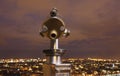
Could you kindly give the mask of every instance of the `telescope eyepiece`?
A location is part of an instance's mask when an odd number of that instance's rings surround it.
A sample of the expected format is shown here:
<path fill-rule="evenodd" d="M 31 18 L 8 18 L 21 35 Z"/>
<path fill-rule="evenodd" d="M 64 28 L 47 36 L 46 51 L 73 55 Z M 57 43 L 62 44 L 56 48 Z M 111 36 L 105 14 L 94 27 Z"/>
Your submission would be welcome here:
<path fill-rule="evenodd" d="M 57 9 L 56 8 L 52 8 L 54 9 L 50 12 L 50 16 L 53 17 L 57 16 Z"/>

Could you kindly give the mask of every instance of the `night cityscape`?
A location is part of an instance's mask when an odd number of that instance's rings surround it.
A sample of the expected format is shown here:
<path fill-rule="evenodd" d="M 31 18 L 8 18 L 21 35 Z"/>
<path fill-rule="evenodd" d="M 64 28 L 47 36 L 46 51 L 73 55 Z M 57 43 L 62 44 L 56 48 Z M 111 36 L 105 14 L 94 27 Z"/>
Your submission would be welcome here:
<path fill-rule="evenodd" d="M 77 1 L 69 0 L 60 1 L 52 0 L 53 1 L 47 0 L 0 0 L 0 76 L 120 76 L 120 28 L 120 0 L 75 0 Z"/>
<path fill-rule="evenodd" d="M 101 59 L 89 58 L 85 59 L 77 58 L 71 58 L 67 59 L 63 59 L 63 63 L 71 63 L 71 76 L 109 76 L 107 75 L 112 76 L 119 76 L 120 74 L 120 60 L 114 59 Z M 0 59 L 0 76 L 43 76 L 43 69 L 42 67 L 43 65 L 46 61 L 46 59 L 37 58 L 35 59 Z"/>

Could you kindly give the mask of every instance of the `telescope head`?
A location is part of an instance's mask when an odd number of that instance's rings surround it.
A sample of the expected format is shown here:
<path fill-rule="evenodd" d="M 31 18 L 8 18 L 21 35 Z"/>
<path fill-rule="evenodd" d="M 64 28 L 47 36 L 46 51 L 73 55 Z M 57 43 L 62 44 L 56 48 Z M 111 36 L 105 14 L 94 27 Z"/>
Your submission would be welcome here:
<path fill-rule="evenodd" d="M 44 22 L 42 26 L 42 30 L 40 31 L 40 35 L 43 37 L 48 37 L 50 39 L 57 39 L 63 36 L 67 37 L 70 33 L 70 31 L 69 31 L 65 28 L 65 24 L 64 24 L 63 20 L 58 17 L 57 16 L 57 11 L 58 10 L 54 9 L 50 12 L 50 16 L 52 16 Z"/>

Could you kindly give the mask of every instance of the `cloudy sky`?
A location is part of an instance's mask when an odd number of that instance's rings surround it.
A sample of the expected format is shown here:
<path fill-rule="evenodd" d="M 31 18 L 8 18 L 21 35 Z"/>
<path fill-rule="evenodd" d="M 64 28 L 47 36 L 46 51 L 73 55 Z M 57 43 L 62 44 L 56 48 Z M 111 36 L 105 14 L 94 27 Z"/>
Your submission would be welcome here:
<path fill-rule="evenodd" d="M 48 49 L 49 47 L 49 39 L 45 38 L 43 38 L 39 35 L 39 31 L 41 27 L 41 24 L 49 17 L 49 13 L 52 8 L 55 7 L 58 9 L 60 17 L 64 20 L 65 23 L 67 28 L 71 31 L 71 35 L 67 38 L 62 38 L 58 41 L 60 41 L 59 47 L 67 50 L 66 55 L 65 53 L 64 57 L 75 57 L 86 58 L 90 57 L 103 58 L 120 58 L 120 0 L 0 0 L 0 58 L 29 58 L 40 57 L 44 57 L 44 55 L 42 52 L 43 49 Z"/>

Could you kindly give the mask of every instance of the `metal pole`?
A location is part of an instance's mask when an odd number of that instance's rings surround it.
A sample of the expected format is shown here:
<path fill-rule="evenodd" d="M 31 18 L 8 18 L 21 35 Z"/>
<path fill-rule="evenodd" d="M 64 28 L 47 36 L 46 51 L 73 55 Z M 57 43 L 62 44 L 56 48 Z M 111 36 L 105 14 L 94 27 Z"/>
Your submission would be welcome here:
<path fill-rule="evenodd" d="M 50 49 L 54 49 L 52 50 L 58 49 L 58 39 L 51 39 L 50 44 Z"/>
<path fill-rule="evenodd" d="M 54 64 L 61 64 L 61 56 L 60 55 L 56 55 L 55 53 L 57 53 L 59 49 L 58 48 L 58 39 L 51 39 L 50 44 L 50 49 L 53 50 L 54 53 L 55 55 L 49 57 L 49 63 Z"/>

